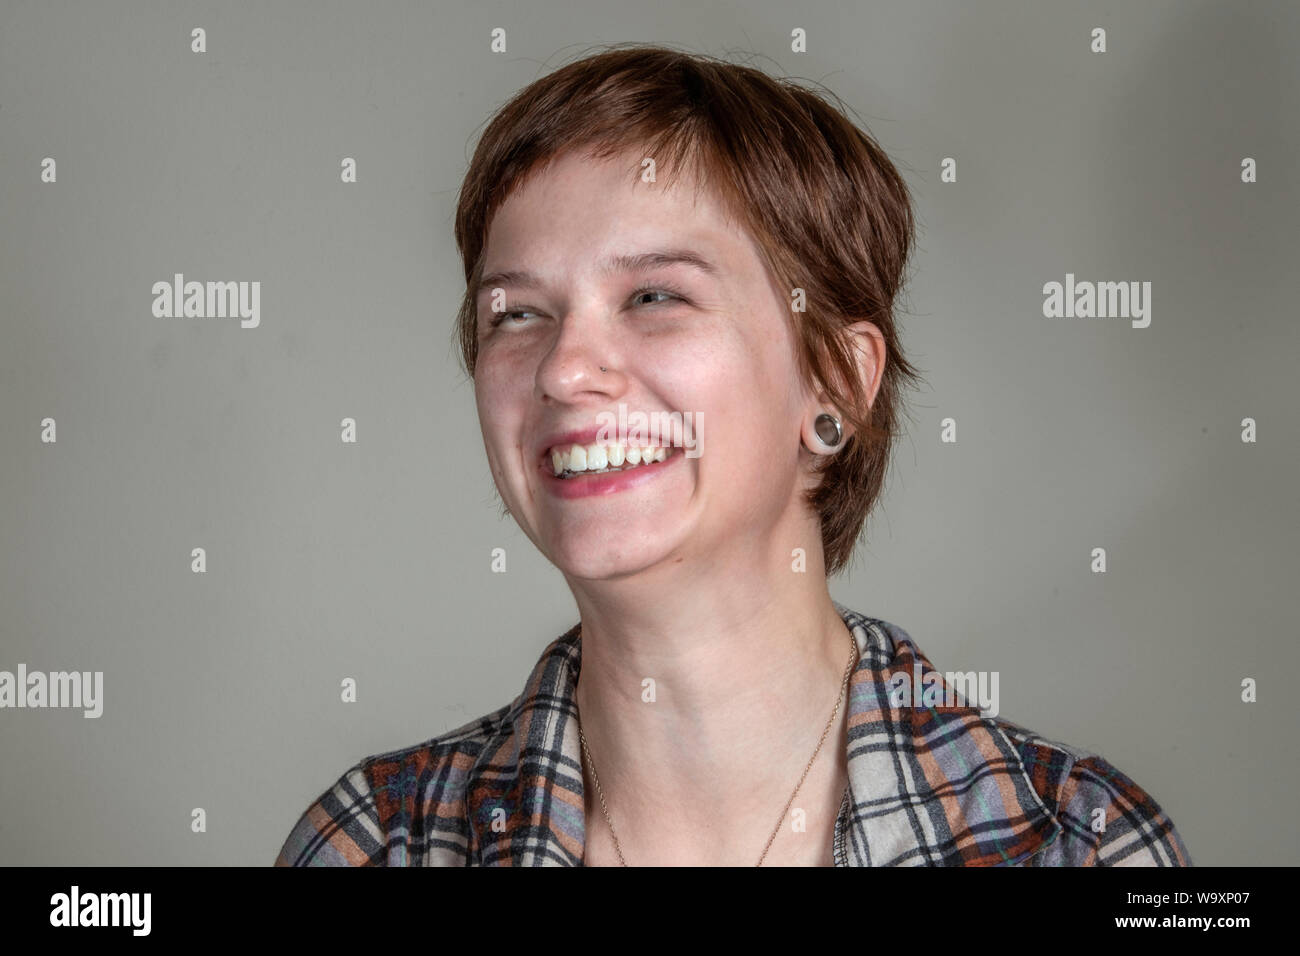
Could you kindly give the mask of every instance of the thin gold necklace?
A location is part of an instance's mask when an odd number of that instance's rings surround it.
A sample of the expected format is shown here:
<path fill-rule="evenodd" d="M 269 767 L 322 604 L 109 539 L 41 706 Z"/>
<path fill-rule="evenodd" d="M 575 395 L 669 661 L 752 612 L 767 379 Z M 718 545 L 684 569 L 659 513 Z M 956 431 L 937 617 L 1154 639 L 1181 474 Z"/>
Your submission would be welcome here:
<path fill-rule="evenodd" d="M 776 826 L 769 837 L 755 867 L 761 866 L 775 838 L 780 831 L 788 811 L 821 749 L 834 721 L 858 656 L 858 648 L 855 640 L 850 632 L 850 642 L 852 650 L 849 662 L 846 668 L 832 713 L 815 749 L 790 797 L 778 818 Z M 579 720 L 579 734 L 583 752 L 599 797 L 604 817 L 609 827 L 620 863 L 624 867 L 628 866 L 620 846 L 587 743 Z"/>

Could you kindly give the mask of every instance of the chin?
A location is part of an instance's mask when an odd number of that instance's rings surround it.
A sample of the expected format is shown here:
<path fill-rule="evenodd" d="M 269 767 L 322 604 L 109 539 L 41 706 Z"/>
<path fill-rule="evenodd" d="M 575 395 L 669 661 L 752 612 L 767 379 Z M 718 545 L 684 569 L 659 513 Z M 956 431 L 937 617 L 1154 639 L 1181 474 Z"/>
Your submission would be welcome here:
<path fill-rule="evenodd" d="M 587 580 L 614 580 L 638 573 L 655 565 L 663 557 L 652 555 L 641 548 L 614 554 L 603 552 L 597 547 L 588 544 L 552 551 L 548 557 L 567 576 Z"/>

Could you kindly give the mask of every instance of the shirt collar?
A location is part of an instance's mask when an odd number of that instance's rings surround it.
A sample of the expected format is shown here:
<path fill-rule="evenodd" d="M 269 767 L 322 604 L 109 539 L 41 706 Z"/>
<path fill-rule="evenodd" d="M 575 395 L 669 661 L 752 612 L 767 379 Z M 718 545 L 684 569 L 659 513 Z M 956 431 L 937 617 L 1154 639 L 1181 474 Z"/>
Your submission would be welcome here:
<path fill-rule="evenodd" d="M 1015 745 L 995 720 L 972 705 L 913 707 L 898 693 L 900 671 L 910 686 L 925 687 L 934 668 L 903 629 L 834 604 L 858 644 L 860 659 L 850 679 L 847 758 L 849 785 L 835 826 L 834 859 L 837 866 L 931 865 L 1012 865 L 1021 863 L 1056 839 L 1063 828 L 1038 796 Z M 574 696 L 581 659 L 580 628 L 577 624 L 546 647 L 522 690 L 488 738 L 467 774 L 466 801 L 471 860 L 478 865 L 581 866 L 585 832 L 582 765 Z"/>

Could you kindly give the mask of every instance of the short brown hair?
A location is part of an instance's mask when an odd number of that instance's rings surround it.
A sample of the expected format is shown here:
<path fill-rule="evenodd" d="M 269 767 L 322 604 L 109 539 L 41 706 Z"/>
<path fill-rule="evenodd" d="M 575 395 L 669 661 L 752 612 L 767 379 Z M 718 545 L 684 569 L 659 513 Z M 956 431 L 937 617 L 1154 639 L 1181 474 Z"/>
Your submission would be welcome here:
<path fill-rule="evenodd" d="M 902 352 L 893 313 L 916 234 L 909 190 L 877 142 L 821 97 L 838 98 L 824 88 L 810 89 L 719 58 L 639 44 L 616 44 L 557 69 L 518 92 L 491 119 L 477 145 L 459 195 L 454 232 L 468 284 L 456 327 L 465 371 L 473 377 L 478 343 L 475 289 L 482 274 L 483 254 L 492 217 L 514 188 L 561 153 L 579 149 L 607 158 L 640 144 L 670 179 L 687 168 L 713 189 L 754 238 L 772 275 L 783 288 L 805 290 L 806 312 L 791 312 L 804 380 L 821 387 L 855 432 L 837 453 L 822 457 L 821 482 L 805 499 L 819 515 L 827 576 L 845 567 L 883 485 L 906 387 L 922 380 Z M 862 319 L 878 325 L 888 350 L 875 404 L 867 406 L 850 345 L 837 330 Z"/>

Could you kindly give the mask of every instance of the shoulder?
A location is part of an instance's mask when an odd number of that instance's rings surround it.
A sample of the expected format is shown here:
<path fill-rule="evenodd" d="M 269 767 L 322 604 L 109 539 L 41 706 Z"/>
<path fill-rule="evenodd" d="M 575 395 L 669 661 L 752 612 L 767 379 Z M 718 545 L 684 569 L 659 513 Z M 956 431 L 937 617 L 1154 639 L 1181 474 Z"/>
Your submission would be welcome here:
<path fill-rule="evenodd" d="M 994 831 L 1013 833 L 1034 826 L 1042 837 L 1042 846 L 1023 859 L 1026 866 L 1192 866 L 1191 856 L 1172 821 L 1151 795 L 1102 756 L 1043 736 L 1000 716 L 985 716 L 979 709 L 961 705 L 930 711 L 941 716 L 942 734 L 919 741 L 915 749 L 929 753 L 928 764 L 920 768 L 921 775 L 932 774 L 937 791 L 947 793 L 954 784 L 945 760 L 967 769 L 972 756 L 985 759 L 976 774 L 986 783 L 997 778 L 997 785 L 978 787 L 971 776 L 963 777 L 967 797 L 979 791 L 982 799 L 957 801 L 957 823 L 973 835 L 969 846 L 979 849 Z M 861 624 L 860 646 L 869 665 L 886 678 L 892 673 L 912 674 L 918 660 L 922 671 L 935 670 L 906 631 L 896 624 L 839 606 L 849 629 Z"/>
<path fill-rule="evenodd" d="M 1103 757 L 1042 736 L 1002 718 L 992 718 L 1018 752 L 1026 774 L 1040 800 L 1061 827 L 1057 837 L 1039 853 L 1029 859 L 1028 866 L 1193 866 L 1188 850 L 1173 823 L 1151 795 Z"/>
<path fill-rule="evenodd" d="M 469 836 L 465 815 L 465 780 L 483 749 L 498 732 L 510 709 L 510 704 L 417 745 L 369 756 L 350 767 L 302 813 L 276 857 L 275 866 L 401 866 L 438 864 L 463 865 L 468 856 Z"/>

